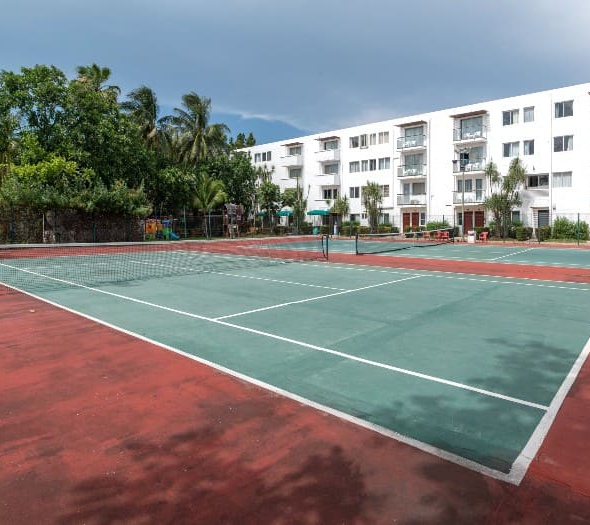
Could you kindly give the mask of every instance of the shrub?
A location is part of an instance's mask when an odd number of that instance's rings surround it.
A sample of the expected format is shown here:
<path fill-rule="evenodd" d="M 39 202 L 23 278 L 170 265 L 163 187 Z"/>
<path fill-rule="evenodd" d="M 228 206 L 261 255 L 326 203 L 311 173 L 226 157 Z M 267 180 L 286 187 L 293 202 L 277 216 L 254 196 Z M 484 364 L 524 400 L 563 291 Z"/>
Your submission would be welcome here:
<path fill-rule="evenodd" d="M 578 221 L 571 221 L 564 217 L 557 217 L 553 223 L 551 234 L 551 238 L 556 239 L 573 239 L 588 240 L 589 236 L 589 231 L 588 224 L 584 221 L 576 222 Z"/>
<path fill-rule="evenodd" d="M 529 240 L 532 236 L 532 231 L 533 231 L 532 227 L 518 226 L 514 228 L 514 231 L 516 240 L 521 241 Z"/>
<path fill-rule="evenodd" d="M 545 241 L 551 238 L 551 227 L 549 226 L 540 226 L 538 230 L 538 235 L 539 241 Z"/>
<path fill-rule="evenodd" d="M 379 225 L 378 226 L 378 233 L 391 233 L 392 231 L 392 226 L 389 224 L 381 224 Z"/>

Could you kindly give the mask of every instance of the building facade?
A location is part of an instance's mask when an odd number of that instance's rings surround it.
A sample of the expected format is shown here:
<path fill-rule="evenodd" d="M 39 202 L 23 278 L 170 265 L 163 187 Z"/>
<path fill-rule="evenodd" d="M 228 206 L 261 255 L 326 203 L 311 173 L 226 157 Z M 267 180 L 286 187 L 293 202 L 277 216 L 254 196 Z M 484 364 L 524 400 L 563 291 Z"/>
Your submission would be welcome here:
<path fill-rule="evenodd" d="M 368 224 L 362 204 L 362 191 L 367 182 L 378 183 L 383 194 L 382 221 L 403 228 L 424 226 L 427 222 L 444 220 L 466 230 L 487 224 L 488 218 L 482 203 L 491 192 L 485 174 L 485 166 L 493 160 L 502 176 L 506 174 L 513 158 L 520 157 L 526 169 L 527 181 L 521 194 L 523 206 L 513 211 L 513 219 L 535 228 L 549 224 L 558 216 L 580 213 L 590 216 L 590 83 L 578 85 L 347 128 L 247 148 L 255 167 L 263 166 L 272 171 L 273 180 L 281 189 L 301 187 L 308 200 L 308 209 L 329 209 L 337 196 L 348 196 L 350 208 L 350 219 Z"/>

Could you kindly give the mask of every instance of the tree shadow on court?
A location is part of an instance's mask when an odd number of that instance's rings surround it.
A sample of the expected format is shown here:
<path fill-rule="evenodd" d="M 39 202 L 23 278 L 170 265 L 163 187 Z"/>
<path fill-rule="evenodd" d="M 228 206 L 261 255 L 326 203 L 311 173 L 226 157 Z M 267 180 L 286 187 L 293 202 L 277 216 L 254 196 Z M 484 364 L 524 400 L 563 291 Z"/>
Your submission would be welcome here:
<path fill-rule="evenodd" d="M 590 499 L 557 481 L 525 478 L 519 487 L 496 480 L 479 473 L 425 454 L 415 467 L 417 476 L 430 481 L 431 489 L 421 495 L 420 502 L 429 509 L 418 517 L 397 521 L 404 525 L 430 524 L 495 523 L 560 523 L 586 522 L 590 516 Z M 573 363 L 572 353 L 564 348 L 549 346 L 540 341 L 533 344 L 519 345 L 510 340 L 496 339 L 490 342 L 506 347 L 506 352 L 498 355 L 494 374 L 484 376 L 476 373 L 464 383 L 510 395 L 519 390 L 531 395 L 530 401 L 539 402 L 534 396 L 551 391 L 554 396 Z M 433 414 L 443 414 L 446 421 L 453 418 L 458 422 L 488 421 L 494 422 L 508 433 L 514 417 L 502 413 L 497 401 L 483 396 L 476 407 L 457 408 L 451 396 L 415 395 L 410 400 L 413 421 L 430 421 Z M 462 455 L 449 441 L 431 436 L 430 445 Z M 402 428 L 412 424 L 412 420 L 397 415 L 392 418 L 393 424 Z M 500 456 L 504 455 L 503 446 L 500 441 L 497 451 Z M 477 363 L 473 370 L 477 373 Z"/>
<path fill-rule="evenodd" d="M 73 488 L 69 513 L 59 520 L 62 525 L 85 523 L 90 524 L 131 523 L 251 524 L 270 523 L 282 524 L 335 523 L 369 524 L 376 522 L 374 513 L 379 503 L 366 497 L 366 489 L 360 468 L 340 447 L 313 437 L 312 430 L 300 429 L 307 439 L 294 439 L 290 444 L 279 428 L 283 423 L 279 417 L 270 423 L 261 418 L 252 423 L 251 415 L 267 409 L 249 402 L 239 402 L 232 407 L 234 412 L 245 416 L 221 424 L 217 421 L 186 426 L 184 432 L 165 435 L 162 439 L 138 436 L 121 442 L 110 450 L 104 462 L 112 463 L 112 456 L 117 458 L 118 472 L 93 474 Z M 273 435 L 277 435 L 278 443 L 274 442 Z"/>

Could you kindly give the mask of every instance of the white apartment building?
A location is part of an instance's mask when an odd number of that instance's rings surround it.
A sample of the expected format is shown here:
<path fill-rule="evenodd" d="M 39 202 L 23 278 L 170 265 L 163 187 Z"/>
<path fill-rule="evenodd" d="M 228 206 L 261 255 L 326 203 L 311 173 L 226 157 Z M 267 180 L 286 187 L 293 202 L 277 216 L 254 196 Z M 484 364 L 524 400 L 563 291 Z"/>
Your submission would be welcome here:
<path fill-rule="evenodd" d="M 578 85 L 347 128 L 247 148 L 255 166 L 265 166 L 273 172 L 273 181 L 282 189 L 300 187 L 308 199 L 308 210 L 328 210 L 337 196 L 346 195 L 349 199 L 351 219 L 367 224 L 361 198 L 363 187 L 369 182 L 379 183 L 383 191 L 383 220 L 401 228 L 421 226 L 432 220 L 444 220 L 468 230 L 488 223 L 483 203 L 490 192 L 484 170 L 487 163 L 493 161 L 502 175 L 506 175 L 512 158 L 521 157 L 527 172 L 527 184 L 522 194 L 522 206 L 514 212 L 514 219 L 534 228 L 548 224 L 557 216 L 579 213 L 590 215 L 590 83 Z"/>

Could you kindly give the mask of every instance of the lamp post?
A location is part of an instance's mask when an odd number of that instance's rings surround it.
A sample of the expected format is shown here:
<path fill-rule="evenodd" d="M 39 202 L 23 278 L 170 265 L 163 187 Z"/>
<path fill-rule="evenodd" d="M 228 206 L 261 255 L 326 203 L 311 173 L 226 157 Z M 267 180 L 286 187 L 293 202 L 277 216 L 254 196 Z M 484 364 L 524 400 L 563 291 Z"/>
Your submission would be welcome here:
<path fill-rule="evenodd" d="M 462 209 L 461 218 L 461 239 L 464 243 L 465 239 L 464 233 L 465 235 L 465 167 L 469 160 L 469 152 L 465 149 L 459 150 L 459 159 L 454 159 L 453 162 L 454 166 L 459 161 L 459 167 L 462 177 L 462 192 L 461 211 Z"/>

